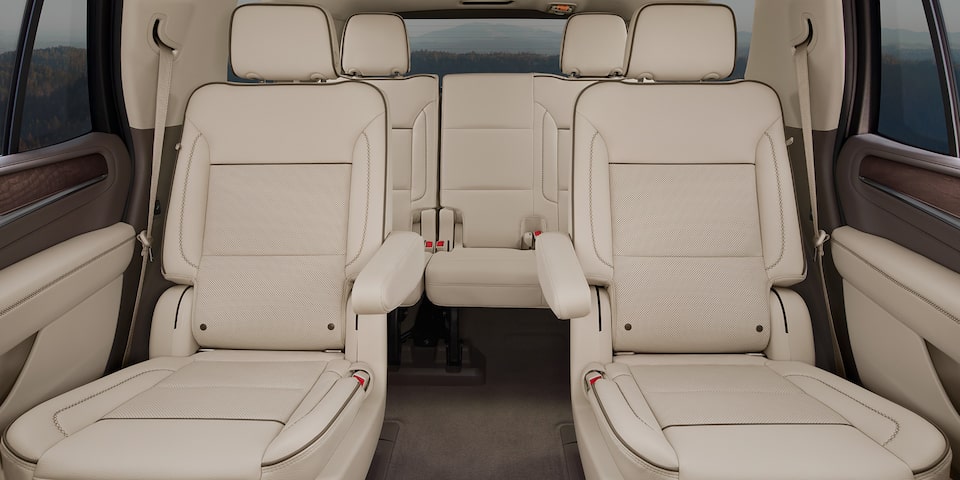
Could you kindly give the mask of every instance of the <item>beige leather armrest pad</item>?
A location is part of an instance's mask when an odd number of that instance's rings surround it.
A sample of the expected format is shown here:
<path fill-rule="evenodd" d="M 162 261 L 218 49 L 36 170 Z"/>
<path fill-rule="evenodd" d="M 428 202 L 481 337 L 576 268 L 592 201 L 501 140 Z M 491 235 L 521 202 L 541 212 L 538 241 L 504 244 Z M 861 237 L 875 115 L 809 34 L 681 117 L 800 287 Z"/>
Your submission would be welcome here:
<path fill-rule="evenodd" d="M 547 303 L 556 316 L 561 319 L 568 319 L 584 317 L 590 313 L 590 290 L 571 241 L 566 234 L 556 232 L 540 234 L 536 242 L 536 254 L 538 277 L 542 291 Z"/>
<path fill-rule="evenodd" d="M 423 252 L 424 239 L 414 232 L 392 232 L 357 277 L 352 291 L 352 303 L 355 313 L 362 315 L 387 313 L 398 307 L 418 285 L 424 273 L 425 259 Z"/>
<path fill-rule="evenodd" d="M 941 350 L 952 355 L 960 354 L 960 329 L 956 328 L 960 320 L 960 275 L 912 251 L 886 239 L 859 231 L 849 227 L 840 227 L 832 233 L 831 249 L 836 267 L 846 283 L 863 293 L 900 321 Z"/>
<path fill-rule="evenodd" d="M 123 274 L 133 255 L 136 231 L 128 224 L 119 223 L 112 226 L 77 236 L 27 258 L 0 271 L 0 352 L 5 352 L 42 329 Z"/>

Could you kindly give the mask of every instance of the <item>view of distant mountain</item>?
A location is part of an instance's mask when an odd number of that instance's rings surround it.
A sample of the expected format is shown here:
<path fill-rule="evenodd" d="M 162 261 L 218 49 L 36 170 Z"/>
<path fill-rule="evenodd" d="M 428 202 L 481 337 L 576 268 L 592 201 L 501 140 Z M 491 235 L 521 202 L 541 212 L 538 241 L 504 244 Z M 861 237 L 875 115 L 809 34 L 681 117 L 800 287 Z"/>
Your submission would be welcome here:
<path fill-rule="evenodd" d="M 555 54 L 559 52 L 562 36 L 562 32 L 524 26 L 479 22 L 460 25 L 419 35 L 411 35 L 410 39 L 411 51 L 441 51 L 455 53 L 489 53 L 493 52 L 520 53 Z"/>

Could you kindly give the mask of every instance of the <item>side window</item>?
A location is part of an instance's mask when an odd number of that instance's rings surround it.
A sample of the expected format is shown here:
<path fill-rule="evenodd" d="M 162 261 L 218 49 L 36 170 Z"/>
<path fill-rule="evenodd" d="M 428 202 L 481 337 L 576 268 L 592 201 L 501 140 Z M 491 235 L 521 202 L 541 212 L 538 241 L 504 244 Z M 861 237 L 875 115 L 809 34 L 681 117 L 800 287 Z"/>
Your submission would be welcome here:
<path fill-rule="evenodd" d="M 91 131 L 91 121 L 87 67 L 87 2 L 83 0 L 45 0 L 42 4 L 42 9 L 34 44 L 30 59 L 20 127 L 19 151 L 26 151 L 59 143 L 82 135 Z"/>
<path fill-rule="evenodd" d="M 902 143 L 944 154 L 949 154 L 949 142 L 941 79 L 922 0 L 880 0 L 881 29 L 880 36 L 881 65 L 879 113 L 877 133 Z"/>
<path fill-rule="evenodd" d="M 736 61 L 733 72 L 728 79 L 744 79 L 752 35 L 755 4 L 755 0 L 723 0 L 715 3 L 726 4 L 732 9 L 735 15 L 737 30 L 737 44 Z"/>
<path fill-rule="evenodd" d="M 7 114 L 10 98 L 19 37 L 24 11 L 26 4 L 26 0 L 0 0 L 0 7 L 4 13 L 0 18 L 0 133 L 6 131 Z"/>

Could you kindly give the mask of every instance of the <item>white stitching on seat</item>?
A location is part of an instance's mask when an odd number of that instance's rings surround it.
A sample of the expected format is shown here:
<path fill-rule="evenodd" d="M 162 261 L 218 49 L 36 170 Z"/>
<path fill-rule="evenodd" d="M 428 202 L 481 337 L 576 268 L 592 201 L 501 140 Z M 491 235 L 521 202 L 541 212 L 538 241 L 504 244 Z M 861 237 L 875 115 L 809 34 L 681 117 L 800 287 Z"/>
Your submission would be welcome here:
<path fill-rule="evenodd" d="M 346 263 L 345 268 L 346 268 L 353 264 L 360 256 L 364 248 L 366 234 L 369 214 L 370 200 L 370 192 L 371 160 L 370 143 L 366 131 L 362 131 L 358 139 L 363 138 L 366 148 L 366 198 L 362 234 L 361 233 L 360 245 L 355 255 L 350 261 Z"/>
<path fill-rule="evenodd" d="M 151 369 L 139 373 L 115 384 L 98 392 L 88 396 L 55 412 L 52 417 L 53 422 L 59 431 L 66 437 L 69 435 L 62 426 L 59 421 L 59 415 L 64 412 L 113 389 L 136 378 L 149 373 L 161 371 L 167 371 L 172 373 L 176 371 L 171 369 Z"/>
<path fill-rule="evenodd" d="M 424 167 L 424 187 L 422 192 L 418 198 L 412 198 L 413 184 L 412 180 L 413 176 L 413 167 L 412 162 L 416 161 L 411 153 L 411 182 L 410 186 L 411 196 L 411 204 L 421 200 L 425 197 L 428 190 L 427 185 L 428 172 L 429 168 L 428 161 L 429 155 L 427 145 L 429 145 L 428 135 L 430 129 L 424 126 L 423 131 L 423 142 L 425 146 L 423 159 Z M 414 121 L 413 126 L 415 128 L 421 116 L 425 118 L 424 123 L 427 123 L 426 117 L 427 117 L 426 109 L 432 101 L 421 109 Z"/>
<path fill-rule="evenodd" d="M 767 139 L 770 145 L 776 179 L 779 205 L 779 214 L 780 234 L 781 238 L 779 255 L 774 263 L 766 267 L 768 271 L 777 266 L 783 260 L 785 253 L 785 239 L 786 241 L 784 214 L 783 196 L 780 171 L 774 143 L 768 131 L 764 131 L 764 135 Z"/>
<path fill-rule="evenodd" d="M 198 132 L 192 144 L 188 157 L 185 174 L 179 216 L 179 227 L 178 231 L 179 239 L 179 251 L 182 258 L 186 263 L 196 269 L 199 269 L 199 266 L 190 261 L 187 257 L 184 251 L 183 240 L 183 230 L 184 216 L 187 194 L 187 189 L 189 185 L 189 181 L 192 162 L 196 147 L 198 142 L 203 136 L 199 129 L 191 122 L 189 122 Z"/>
<path fill-rule="evenodd" d="M 890 416 L 870 406 L 850 395 L 842 391 L 836 387 L 818 378 L 809 375 L 801 374 L 789 374 L 787 375 L 783 375 L 784 378 L 791 377 L 802 377 L 811 379 L 817 381 L 839 393 L 849 398 L 864 407 L 890 421 L 895 425 L 895 430 L 891 436 L 880 445 L 885 447 L 888 444 L 899 434 L 901 428 L 899 422 Z"/>
<path fill-rule="evenodd" d="M 0 317 L 4 316 L 41 294 L 58 283 L 66 279 L 93 263 L 108 255 L 118 249 L 123 247 L 135 237 L 129 237 L 119 244 L 99 254 L 47 283 L 15 302 L 0 310 Z"/>
<path fill-rule="evenodd" d="M 856 253 L 848 247 L 835 240 L 832 242 L 843 249 L 875 271 L 880 274 L 900 288 L 910 293 L 956 323 L 960 324 L 960 319 L 936 303 L 900 282 L 884 271 Z"/>
<path fill-rule="evenodd" d="M 595 129 L 594 135 L 592 136 L 590 144 L 589 157 L 588 194 L 590 217 L 591 235 L 594 252 L 598 259 L 605 265 L 611 268 L 615 268 L 600 255 L 596 240 L 595 229 L 593 199 L 593 179 L 594 157 L 594 147 L 597 139 L 600 135 L 599 131 Z"/>

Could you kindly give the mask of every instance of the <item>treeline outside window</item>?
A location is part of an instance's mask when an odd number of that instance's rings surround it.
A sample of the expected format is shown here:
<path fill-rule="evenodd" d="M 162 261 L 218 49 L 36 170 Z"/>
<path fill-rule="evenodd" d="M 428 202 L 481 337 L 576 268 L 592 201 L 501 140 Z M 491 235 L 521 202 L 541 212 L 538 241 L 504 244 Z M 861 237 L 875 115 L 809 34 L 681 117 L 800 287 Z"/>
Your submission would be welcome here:
<path fill-rule="evenodd" d="M 21 152 L 56 144 L 88 133 L 92 130 L 89 100 L 87 49 L 87 0 L 44 0 L 32 50 L 29 54 L 29 62 L 19 125 L 19 136 L 12 150 Z M 12 97 L 18 44 L 27 1 L 23 0 L 0 0 L 0 7 L 4 13 L 0 18 L 0 131 L 6 131 L 9 120 L 7 113 Z"/>

